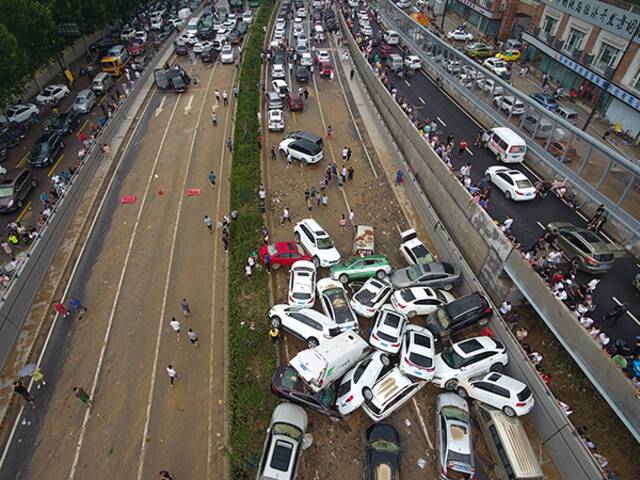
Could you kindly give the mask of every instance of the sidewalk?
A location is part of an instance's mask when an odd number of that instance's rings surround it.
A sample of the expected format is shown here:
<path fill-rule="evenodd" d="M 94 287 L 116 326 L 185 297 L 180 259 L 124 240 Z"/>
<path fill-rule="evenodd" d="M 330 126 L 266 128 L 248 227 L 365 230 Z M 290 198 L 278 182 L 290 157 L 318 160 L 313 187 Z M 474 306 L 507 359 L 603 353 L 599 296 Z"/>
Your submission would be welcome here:
<path fill-rule="evenodd" d="M 612 135 L 606 140 L 602 139 L 603 134 L 611 125 L 606 120 L 602 119 L 600 114 L 596 113 L 589 126 L 586 132 L 620 153 L 631 161 L 640 158 L 640 145 L 626 144 L 618 137 Z M 542 91 L 542 82 L 543 72 L 536 69 L 534 65 L 530 65 L 530 68 L 526 78 L 522 78 L 518 75 L 519 69 L 517 65 L 514 65 L 511 81 L 512 85 L 524 94 L 538 93 Z M 576 127 L 581 128 L 591 111 L 591 105 L 579 100 L 573 102 L 564 101 L 560 103 L 579 112 L 579 117 Z M 454 12 L 448 11 L 445 20 L 445 32 L 456 29 L 458 25 L 467 21 Z M 472 33 L 477 40 L 484 40 L 484 35 L 467 22 L 467 26 L 466 30 Z M 553 86 L 553 81 L 549 83 Z M 436 21 L 439 25 L 440 20 Z"/>

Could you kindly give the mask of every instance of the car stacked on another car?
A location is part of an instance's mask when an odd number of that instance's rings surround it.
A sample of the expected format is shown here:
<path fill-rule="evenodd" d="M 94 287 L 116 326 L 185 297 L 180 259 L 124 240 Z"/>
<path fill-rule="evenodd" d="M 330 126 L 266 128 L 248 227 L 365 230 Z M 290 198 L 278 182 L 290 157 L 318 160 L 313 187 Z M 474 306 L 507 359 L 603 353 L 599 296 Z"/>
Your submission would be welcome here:
<path fill-rule="evenodd" d="M 290 276 L 288 298 L 289 305 L 303 307 L 312 307 L 315 302 L 316 272 L 315 266 L 311 261 L 303 260 L 299 260 L 292 265 L 290 272 Z"/>
<path fill-rule="evenodd" d="M 411 228 L 400 233 L 401 240 L 400 251 L 402 255 L 409 265 L 421 264 L 434 262 L 434 257 L 425 245 L 418 237 L 415 229 Z"/>
<path fill-rule="evenodd" d="M 338 391 L 336 406 L 342 415 L 347 415 L 351 413 L 361 406 L 365 400 L 364 394 L 365 390 L 371 390 L 380 377 L 390 370 L 393 366 L 390 361 L 389 357 L 383 351 L 375 351 L 369 356 L 361 361 L 342 377 Z"/>
<path fill-rule="evenodd" d="M 321 306 L 325 314 L 338 324 L 341 331 L 347 331 L 349 330 L 358 331 L 359 327 L 357 317 L 351 308 L 349 300 L 345 289 L 340 282 L 336 282 L 330 278 L 323 278 L 317 282 L 316 287 Z"/>
<path fill-rule="evenodd" d="M 527 415 L 534 407 L 534 399 L 531 391 L 528 386 L 518 380 L 496 372 L 491 372 L 485 375 L 461 380 L 455 391 L 463 398 L 471 398 L 486 404 L 502 411 L 509 417 Z"/>
<path fill-rule="evenodd" d="M 292 334 L 305 341 L 309 349 L 318 345 L 322 342 L 334 337 L 340 333 L 340 329 L 336 323 L 328 317 L 317 311 L 310 308 L 301 308 L 298 306 L 294 306 L 282 304 L 277 304 L 272 307 L 269 312 L 269 320 L 271 325 L 277 328 L 282 328 Z"/>
<path fill-rule="evenodd" d="M 392 292 L 391 286 L 386 280 L 382 280 L 372 277 L 367 280 L 364 284 L 353 296 L 351 300 L 351 305 L 354 311 L 365 318 L 372 318 L 376 313 L 386 302 Z"/>
<path fill-rule="evenodd" d="M 427 328 L 433 333 L 434 337 L 447 336 L 486 320 L 492 313 L 492 307 L 480 292 L 473 292 L 450 302 L 442 306 L 428 316 L 426 320 Z"/>
<path fill-rule="evenodd" d="M 70 90 L 67 86 L 59 84 L 54 84 L 46 87 L 40 92 L 36 98 L 36 102 L 40 104 L 56 105 L 59 101 L 66 97 L 70 94 Z"/>
<path fill-rule="evenodd" d="M 458 267 L 450 263 L 438 262 L 418 264 L 393 271 L 390 277 L 391 282 L 394 289 L 406 288 L 416 286 L 428 286 L 436 288 L 444 288 L 449 290 L 460 281 L 460 271 Z"/>
<path fill-rule="evenodd" d="M 391 303 L 396 310 L 410 318 L 420 315 L 429 315 L 443 305 L 454 301 L 455 297 L 448 292 L 443 290 L 434 289 L 430 287 L 411 287 L 403 289 L 396 290 L 391 297 Z"/>
<path fill-rule="evenodd" d="M 376 254 L 365 256 L 357 256 L 353 257 L 341 264 L 335 265 L 330 268 L 330 275 L 332 279 L 339 280 L 341 283 L 346 284 L 354 280 L 360 280 L 375 277 L 380 280 L 384 278 L 391 272 L 391 268 L 389 260 L 385 256 Z"/>
<path fill-rule="evenodd" d="M 390 305 L 384 305 L 378 312 L 376 319 L 370 334 L 369 343 L 376 348 L 391 354 L 396 354 L 400 351 L 402 337 L 407 323 L 407 318 L 402 314 L 398 312 Z"/>

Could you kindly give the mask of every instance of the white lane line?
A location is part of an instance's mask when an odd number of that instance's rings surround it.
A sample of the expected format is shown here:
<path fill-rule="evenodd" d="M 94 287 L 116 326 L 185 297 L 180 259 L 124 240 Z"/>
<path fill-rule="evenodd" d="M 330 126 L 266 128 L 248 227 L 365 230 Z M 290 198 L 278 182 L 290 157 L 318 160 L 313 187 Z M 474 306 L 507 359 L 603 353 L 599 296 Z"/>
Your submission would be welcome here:
<path fill-rule="evenodd" d="M 540 222 L 538 220 L 536 223 L 542 230 L 546 230 L 545 226 Z"/>
<path fill-rule="evenodd" d="M 189 103 L 185 106 L 184 113 L 185 115 L 189 115 L 191 112 L 192 108 L 192 104 L 194 97 L 193 95 L 190 95 L 188 102 Z"/>
<path fill-rule="evenodd" d="M 640 320 L 636 317 L 629 311 L 625 312 L 639 325 L 640 325 Z M 623 302 L 621 302 L 614 296 L 612 298 L 617 305 L 619 306 L 623 304 Z"/>
<path fill-rule="evenodd" d="M 445 127 L 447 126 L 445 122 L 438 116 L 436 118 L 440 124 L 444 126 Z"/>
<path fill-rule="evenodd" d="M 163 96 L 159 105 L 156 109 L 155 112 L 155 117 L 158 117 L 161 113 L 163 110 L 164 104 L 166 100 L 167 96 Z"/>
<path fill-rule="evenodd" d="M 406 80 L 404 80 L 404 83 L 409 87 L 411 87 L 411 84 Z"/>
<path fill-rule="evenodd" d="M 216 63 L 211 71 L 204 97 L 202 100 L 192 138 L 189 157 L 184 172 L 183 178 L 179 192 L 179 198 L 176 219 L 174 224 L 171 247 L 164 287 L 161 311 L 159 317 L 150 386 L 145 417 L 145 424 L 141 444 L 141 449 L 139 457 L 138 478 L 140 480 L 143 475 L 145 455 L 150 426 L 151 412 L 156 381 L 158 366 L 159 353 L 167 305 L 167 301 L 173 265 L 178 229 L 182 214 L 182 206 L 185 196 L 186 184 L 188 180 L 190 167 L 193 159 L 194 146 L 207 97 L 212 78 L 218 64 Z M 194 96 L 189 97 L 189 108 L 190 110 Z"/>
<path fill-rule="evenodd" d="M 469 153 L 472 156 L 474 156 L 474 153 L 467 147 L 465 147 L 465 151 Z"/>
<path fill-rule="evenodd" d="M 101 200 L 88 232 L 87 239 L 83 244 L 70 275 L 68 282 L 61 298 L 66 298 L 69 289 L 85 250 L 101 211 L 108 197 L 114 181 L 117 176 L 117 172 L 120 167 L 119 162 L 107 186 L 106 192 Z M 24 404 L 20 410 L 17 416 L 3 451 L 2 457 L 0 457 L 0 472 L 3 466 L 14 436 L 21 419 L 24 409 Z M 56 313 L 53 321 L 51 325 L 36 364 L 40 368 L 50 340 L 60 315 Z M 152 93 L 147 100 L 135 128 L 124 149 L 122 155 L 124 156 L 128 150 L 131 143 L 142 123 L 142 120 L 153 98 Z M 35 380 L 31 379 L 28 388 L 29 392 Z"/>
<path fill-rule="evenodd" d="M 435 449 L 434 448 L 433 444 L 429 436 L 423 416 L 419 409 L 417 402 L 413 396 L 412 401 L 412 402 L 420 422 L 423 433 L 428 443 L 431 450 Z"/>
<path fill-rule="evenodd" d="M 420 102 L 424 105 L 426 104 L 426 103 L 420 95 L 418 98 Z"/>
<path fill-rule="evenodd" d="M 134 242 L 136 238 L 139 224 L 155 173 L 163 146 L 170 128 L 171 122 L 177 109 L 181 94 L 179 94 L 167 123 L 157 151 L 153 166 L 150 172 L 130 239 L 121 273 L 104 337 L 99 358 L 94 377 L 90 394 L 90 398 L 94 398 L 95 393 L 101 372 L 101 370 L 109 340 L 114 318 L 119 300 Z M 74 478 L 89 418 L 93 407 L 91 405 L 86 409 L 69 477 L 70 480 Z"/>

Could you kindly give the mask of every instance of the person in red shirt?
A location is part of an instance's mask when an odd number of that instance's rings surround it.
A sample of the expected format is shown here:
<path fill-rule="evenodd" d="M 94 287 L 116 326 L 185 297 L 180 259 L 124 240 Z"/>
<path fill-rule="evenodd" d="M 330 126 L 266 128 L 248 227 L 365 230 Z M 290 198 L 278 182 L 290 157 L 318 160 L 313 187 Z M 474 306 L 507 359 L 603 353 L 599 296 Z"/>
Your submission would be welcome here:
<path fill-rule="evenodd" d="M 468 144 L 466 140 L 461 140 L 459 144 L 458 157 L 459 160 L 462 160 L 463 155 L 466 150 L 468 146 Z"/>
<path fill-rule="evenodd" d="M 63 303 L 59 302 L 58 302 L 54 304 L 54 307 L 58 314 L 64 318 L 69 317 L 70 313 Z"/>

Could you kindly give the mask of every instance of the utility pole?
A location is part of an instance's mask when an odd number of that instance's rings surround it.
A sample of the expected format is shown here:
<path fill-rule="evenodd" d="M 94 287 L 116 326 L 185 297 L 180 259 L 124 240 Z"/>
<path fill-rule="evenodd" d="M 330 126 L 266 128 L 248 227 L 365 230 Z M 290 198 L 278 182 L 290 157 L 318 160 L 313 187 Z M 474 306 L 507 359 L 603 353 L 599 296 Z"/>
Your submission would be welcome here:
<path fill-rule="evenodd" d="M 631 38 L 628 42 L 615 68 L 611 74 L 606 80 L 606 84 L 602 87 L 603 93 L 593 105 L 592 109 L 582 129 L 584 131 L 586 131 L 594 116 L 598 106 L 601 102 L 602 97 L 606 94 L 613 78 L 614 78 L 617 73 L 620 66 L 630 47 L 636 38 L 640 33 L 640 22 L 634 32 Z"/>
<path fill-rule="evenodd" d="M 441 22 L 440 29 L 443 35 L 445 33 L 444 26 L 445 19 L 447 11 L 448 4 L 448 0 L 444 0 L 444 8 L 443 10 Z"/>

